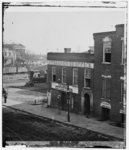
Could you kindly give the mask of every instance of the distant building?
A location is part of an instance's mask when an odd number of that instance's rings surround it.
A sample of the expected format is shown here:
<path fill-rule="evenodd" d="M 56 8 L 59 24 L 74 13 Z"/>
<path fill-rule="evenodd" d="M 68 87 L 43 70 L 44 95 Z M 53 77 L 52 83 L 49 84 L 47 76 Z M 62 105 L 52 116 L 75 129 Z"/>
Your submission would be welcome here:
<path fill-rule="evenodd" d="M 13 44 L 4 44 L 3 47 L 3 52 L 4 58 L 8 61 L 4 64 L 6 65 L 7 62 L 7 66 L 9 63 L 10 65 L 14 65 L 16 61 L 16 60 L 20 59 L 18 60 L 24 60 L 25 52 L 25 47 L 21 44 L 17 44 L 11 43 Z"/>
<path fill-rule="evenodd" d="M 13 50 L 15 51 L 17 58 L 24 59 L 25 55 L 25 46 L 21 44 L 15 44 L 13 48 L 15 48 Z"/>
<path fill-rule="evenodd" d="M 4 47 L 3 50 L 3 56 L 4 60 L 3 60 L 5 65 L 11 65 L 9 64 L 14 65 L 15 64 L 16 58 L 16 53 L 8 48 L 9 47 Z"/>
<path fill-rule="evenodd" d="M 25 65 L 24 66 L 25 58 L 25 48 L 22 44 L 18 44 L 13 43 L 9 44 L 4 44 L 3 47 L 3 72 L 4 74 L 9 73 L 27 72 L 27 69 Z"/>
<path fill-rule="evenodd" d="M 67 110 L 67 89 L 69 86 L 70 96 L 70 111 L 74 111 L 73 112 L 85 114 L 87 110 L 87 108 L 91 114 L 93 110 L 93 76 L 94 60 L 94 56 L 93 54 L 85 53 L 70 53 L 70 49 L 65 49 L 65 53 L 48 53 L 47 57 L 48 61 L 48 84 L 49 92 L 51 96 L 51 104 L 49 100 L 49 104 L 50 103 L 52 107 L 56 107 L 61 109 L 63 110 Z"/>
<path fill-rule="evenodd" d="M 121 25 L 116 25 L 116 31 L 98 33 L 94 33 L 94 58 L 95 62 L 94 67 L 94 113 L 98 118 L 98 116 L 102 118 L 104 120 L 109 120 L 117 122 L 122 123 L 125 121 L 125 116 L 126 98 L 125 100 L 126 92 L 126 88 L 125 86 L 126 82 L 124 72 L 126 61 L 126 55 L 124 43 L 125 43 L 124 38 L 124 26 L 123 24 Z"/>

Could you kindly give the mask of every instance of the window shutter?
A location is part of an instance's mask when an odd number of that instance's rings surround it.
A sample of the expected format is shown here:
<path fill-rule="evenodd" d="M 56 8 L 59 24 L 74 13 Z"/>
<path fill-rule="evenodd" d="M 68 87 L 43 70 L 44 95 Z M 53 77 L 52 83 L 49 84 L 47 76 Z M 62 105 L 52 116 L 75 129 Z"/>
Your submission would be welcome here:
<path fill-rule="evenodd" d="M 110 99 L 111 95 L 110 97 L 110 87 L 111 89 L 110 85 L 110 81 L 111 83 L 110 79 L 106 79 L 106 98 Z"/>
<path fill-rule="evenodd" d="M 102 98 L 106 98 L 106 81 L 104 77 L 102 80 Z"/>

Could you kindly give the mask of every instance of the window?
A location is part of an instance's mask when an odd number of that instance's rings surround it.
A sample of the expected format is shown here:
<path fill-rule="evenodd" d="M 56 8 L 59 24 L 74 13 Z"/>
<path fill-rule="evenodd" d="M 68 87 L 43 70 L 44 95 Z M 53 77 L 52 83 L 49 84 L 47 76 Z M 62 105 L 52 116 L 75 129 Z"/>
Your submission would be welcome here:
<path fill-rule="evenodd" d="M 126 103 L 126 90 L 124 86 L 124 80 L 121 80 L 121 101 L 123 104 L 124 106 Z"/>
<path fill-rule="evenodd" d="M 102 98 L 109 99 L 111 98 L 110 89 L 111 89 L 110 84 L 111 80 L 110 82 L 110 78 L 102 78 Z"/>
<path fill-rule="evenodd" d="M 78 68 L 73 68 L 73 85 L 78 85 Z"/>
<path fill-rule="evenodd" d="M 121 102 L 123 102 L 124 92 L 123 93 L 124 89 L 124 81 L 121 81 Z"/>
<path fill-rule="evenodd" d="M 56 82 L 56 67 L 52 67 L 52 82 Z"/>
<path fill-rule="evenodd" d="M 103 62 L 111 63 L 111 44 L 112 40 L 108 37 L 105 37 L 103 40 Z"/>
<path fill-rule="evenodd" d="M 124 64 L 126 60 L 126 53 L 124 45 L 124 38 L 120 39 L 122 40 L 122 61 L 121 59 L 122 63 L 123 64 Z"/>
<path fill-rule="evenodd" d="M 91 69 L 86 68 L 84 71 L 84 87 L 90 88 L 91 86 Z"/>
<path fill-rule="evenodd" d="M 66 68 L 62 68 L 62 83 L 66 83 Z"/>

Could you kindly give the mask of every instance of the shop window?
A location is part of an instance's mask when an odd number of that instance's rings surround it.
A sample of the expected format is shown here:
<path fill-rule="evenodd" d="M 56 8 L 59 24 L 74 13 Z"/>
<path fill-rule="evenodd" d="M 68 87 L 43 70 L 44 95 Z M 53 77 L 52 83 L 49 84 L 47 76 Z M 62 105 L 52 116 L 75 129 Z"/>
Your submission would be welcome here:
<path fill-rule="evenodd" d="M 62 68 L 62 83 L 66 83 L 66 68 Z"/>
<path fill-rule="evenodd" d="M 84 87 L 89 88 L 91 87 L 91 69 L 86 68 L 84 71 Z"/>
<path fill-rule="evenodd" d="M 111 44 L 112 40 L 108 37 L 105 37 L 103 40 L 103 62 L 110 63 L 111 63 Z"/>
<path fill-rule="evenodd" d="M 76 85 L 77 87 L 78 83 L 78 68 L 73 68 L 73 85 Z"/>
<path fill-rule="evenodd" d="M 52 67 L 52 82 L 56 82 L 56 67 Z"/>
<path fill-rule="evenodd" d="M 102 78 L 102 98 L 109 99 L 111 98 L 110 89 L 111 89 L 110 84 L 110 78 Z"/>

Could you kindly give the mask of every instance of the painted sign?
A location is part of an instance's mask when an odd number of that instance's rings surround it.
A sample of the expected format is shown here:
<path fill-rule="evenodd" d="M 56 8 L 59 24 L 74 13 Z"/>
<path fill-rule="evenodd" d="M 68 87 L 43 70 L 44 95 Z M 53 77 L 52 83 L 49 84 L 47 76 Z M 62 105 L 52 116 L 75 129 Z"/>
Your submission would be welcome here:
<path fill-rule="evenodd" d="M 92 63 L 82 62 L 78 62 L 64 61 L 59 61 L 53 60 L 49 60 L 48 63 L 50 65 L 64 66 L 73 67 L 78 67 L 85 68 L 83 67 L 88 68 L 94 68 L 94 64 Z"/>
<path fill-rule="evenodd" d="M 52 88 L 63 91 L 67 92 L 67 85 L 61 84 L 54 82 L 52 82 Z"/>
<path fill-rule="evenodd" d="M 78 87 L 74 86 L 69 86 L 69 89 L 72 89 L 72 93 L 74 93 L 78 94 Z"/>
<path fill-rule="evenodd" d="M 111 104 L 110 104 L 107 102 L 101 102 L 100 106 L 106 108 L 111 109 Z"/>
<path fill-rule="evenodd" d="M 67 89 L 67 85 L 54 82 L 52 82 L 51 87 L 54 89 L 60 90 L 61 91 L 68 92 Z M 69 88 L 69 92 L 76 93 L 78 94 L 78 87 L 74 87 L 70 85 Z"/>

